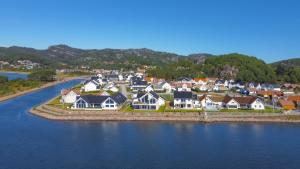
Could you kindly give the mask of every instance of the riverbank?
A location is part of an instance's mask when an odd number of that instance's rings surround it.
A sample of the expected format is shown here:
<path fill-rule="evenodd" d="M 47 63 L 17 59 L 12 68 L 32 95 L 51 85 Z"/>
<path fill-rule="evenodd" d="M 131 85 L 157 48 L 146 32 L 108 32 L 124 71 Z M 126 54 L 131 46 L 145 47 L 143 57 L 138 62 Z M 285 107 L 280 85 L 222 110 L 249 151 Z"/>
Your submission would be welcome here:
<path fill-rule="evenodd" d="M 0 102 L 4 101 L 17 97 L 24 95 L 28 93 L 36 91 L 49 87 L 62 83 L 72 80 L 79 78 L 77 77 L 67 77 L 63 79 L 60 79 L 62 80 L 47 83 L 39 87 L 30 89 L 28 90 L 22 91 L 9 95 L 1 97 L 0 98 Z"/>
<path fill-rule="evenodd" d="M 16 71 L 2 70 L 1 69 L 0 73 L 12 73 L 25 74 L 29 74 L 32 72 L 28 72 Z"/>
<path fill-rule="evenodd" d="M 239 113 L 221 112 L 209 112 L 205 117 L 203 113 L 189 112 L 184 113 L 180 112 L 166 112 L 162 113 L 156 112 L 132 112 L 110 111 L 93 111 L 71 110 L 66 110 L 44 104 L 31 109 L 30 112 L 35 115 L 48 119 L 52 120 L 75 121 L 179 121 L 202 122 L 210 123 L 217 122 L 265 122 L 288 123 L 300 123 L 300 115 L 287 115 L 280 113 L 247 113 L 243 112 Z"/>

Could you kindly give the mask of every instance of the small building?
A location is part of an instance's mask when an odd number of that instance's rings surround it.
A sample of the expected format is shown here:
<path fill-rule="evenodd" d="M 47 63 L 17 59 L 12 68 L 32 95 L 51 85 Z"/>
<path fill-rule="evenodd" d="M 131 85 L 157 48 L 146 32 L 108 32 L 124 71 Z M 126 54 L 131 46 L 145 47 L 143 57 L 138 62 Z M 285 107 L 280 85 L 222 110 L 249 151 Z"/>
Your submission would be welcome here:
<path fill-rule="evenodd" d="M 152 91 L 148 92 L 140 92 L 138 93 L 136 98 L 133 99 L 132 103 L 132 107 L 135 109 L 152 110 L 158 110 L 160 106 L 161 106 L 165 104 L 165 100 L 156 93 Z"/>
<path fill-rule="evenodd" d="M 287 110 L 295 110 L 296 109 L 295 105 L 293 101 L 280 99 L 278 102 L 278 104 L 281 108 L 282 106 L 282 109 Z"/>
<path fill-rule="evenodd" d="M 292 96 L 288 96 L 287 100 L 290 101 L 291 101 L 295 104 L 296 108 L 300 108 L 300 95 L 294 95 Z"/>
<path fill-rule="evenodd" d="M 64 89 L 62 90 L 61 91 L 61 102 L 64 103 L 70 104 L 75 102 L 78 96 L 80 96 L 80 93 L 75 91 L 71 89 Z"/>
<path fill-rule="evenodd" d="M 223 104 L 224 96 L 217 96 L 205 95 L 201 95 L 203 96 L 199 97 L 199 100 L 202 108 L 204 108 L 208 110 L 218 110 L 222 108 L 223 106 Z"/>
<path fill-rule="evenodd" d="M 87 92 L 96 91 L 100 90 L 100 85 L 98 83 L 93 80 L 87 80 L 89 81 L 85 81 L 82 88 L 83 90 L 83 91 Z"/>
<path fill-rule="evenodd" d="M 154 91 L 161 92 L 165 91 L 167 93 L 171 93 L 172 89 L 171 85 L 169 83 L 165 81 L 161 82 L 158 83 L 153 85 L 153 87 Z"/>

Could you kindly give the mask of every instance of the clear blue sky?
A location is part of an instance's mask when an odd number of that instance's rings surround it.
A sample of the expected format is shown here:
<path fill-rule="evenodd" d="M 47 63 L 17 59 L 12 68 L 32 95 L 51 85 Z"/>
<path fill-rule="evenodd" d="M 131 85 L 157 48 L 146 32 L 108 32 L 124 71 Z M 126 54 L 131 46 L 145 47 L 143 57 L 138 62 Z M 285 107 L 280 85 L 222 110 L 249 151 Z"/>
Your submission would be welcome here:
<path fill-rule="evenodd" d="M 174 52 L 180 54 L 186 54 L 202 52 L 217 54 L 237 52 L 255 56 L 269 62 L 296 57 L 300 57 L 300 1 L 294 0 L 180 0 L 83 0 L 1 0 L 0 9 L 0 46 L 6 46 L 17 45 L 44 49 L 53 44 L 66 44 L 74 47 L 83 48 L 140 48 L 144 47 L 164 51 Z"/>

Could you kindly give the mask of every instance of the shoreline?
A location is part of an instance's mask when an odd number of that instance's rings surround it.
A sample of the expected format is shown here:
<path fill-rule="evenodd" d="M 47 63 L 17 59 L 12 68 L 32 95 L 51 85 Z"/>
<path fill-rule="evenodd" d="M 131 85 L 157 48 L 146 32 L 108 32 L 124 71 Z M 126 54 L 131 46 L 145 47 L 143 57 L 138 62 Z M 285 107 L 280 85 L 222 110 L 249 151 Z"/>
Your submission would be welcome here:
<path fill-rule="evenodd" d="M 49 120 L 64 121 L 153 121 L 188 122 L 213 123 L 227 122 L 242 123 L 250 122 L 261 123 L 300 123 L 300 115 L 288 115 L 277 113 L 227 113 L 213 112 L 208 114 L 207 118 L 204 117 L 203 113 L 182 113 L 166 112 L 162 113 L 154 112 L 141 112 L 137 113 L 116 111 L 85 111 L 65 110 L 47 105 L 45 103 L 33 108 L 28 111 L 32 114 Z"/>
<path fill-rule="evenodd" d="M 30 89 L 28 90 L 23 91 L 15 93 L 15 94 L 8 95 L 6 96 L 0 97 L 0 102 L 1 102 L 15 98 L 29 93 L 43 89 L 49 87 L 62 83 L 72 80 L 80 78 L 78 77 L 67 77 L 62 80 L 51 82 L 45 84 L 39 87 Z"/>
<path fill-rule="evenodd" d="M 0 73 L 12 73 L 25 74 L 29 74 L 32 72 L 28 72 L 16 71 L 10 71 L 0 70 Z"/>

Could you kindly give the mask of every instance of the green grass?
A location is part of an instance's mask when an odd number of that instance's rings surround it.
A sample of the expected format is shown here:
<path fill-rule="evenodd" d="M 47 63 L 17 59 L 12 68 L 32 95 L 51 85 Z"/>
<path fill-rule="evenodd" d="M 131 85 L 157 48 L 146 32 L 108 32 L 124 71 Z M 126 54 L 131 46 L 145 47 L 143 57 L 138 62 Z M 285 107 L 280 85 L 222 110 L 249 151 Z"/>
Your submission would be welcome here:
<path fill-rule="evenodd" d="M 173 98 L 173 94 L 159 93 L 157 94 L 162 97 L 167 101 L 172 101 L 174 97 Z"/>
<path fill-rule="evenodd" d="M 233 112 L 239 112 L 237 113 L 243 112 L 248 113 L 246 112 L 251 113 L 251 112 L 254 113 L 281 113 L 281 110 L 277 109 L 267 108 L 266 106 L 265 110 L 261 110 L 245 109 L 221 109 L 220 112 L 231 112 L 235 113 Z"/>
<path fill-rule="evenodd" d="M 67 108 L 72 106 L 72 104 L 65 104 L 67 103 L 64 104 L 60 102 L 61 98 L 61 96 L 59 96 L 53 99 L 48 103 L 47 104 L 47 105 L 56 107 L 64 109 L 68 109 Z"/>

